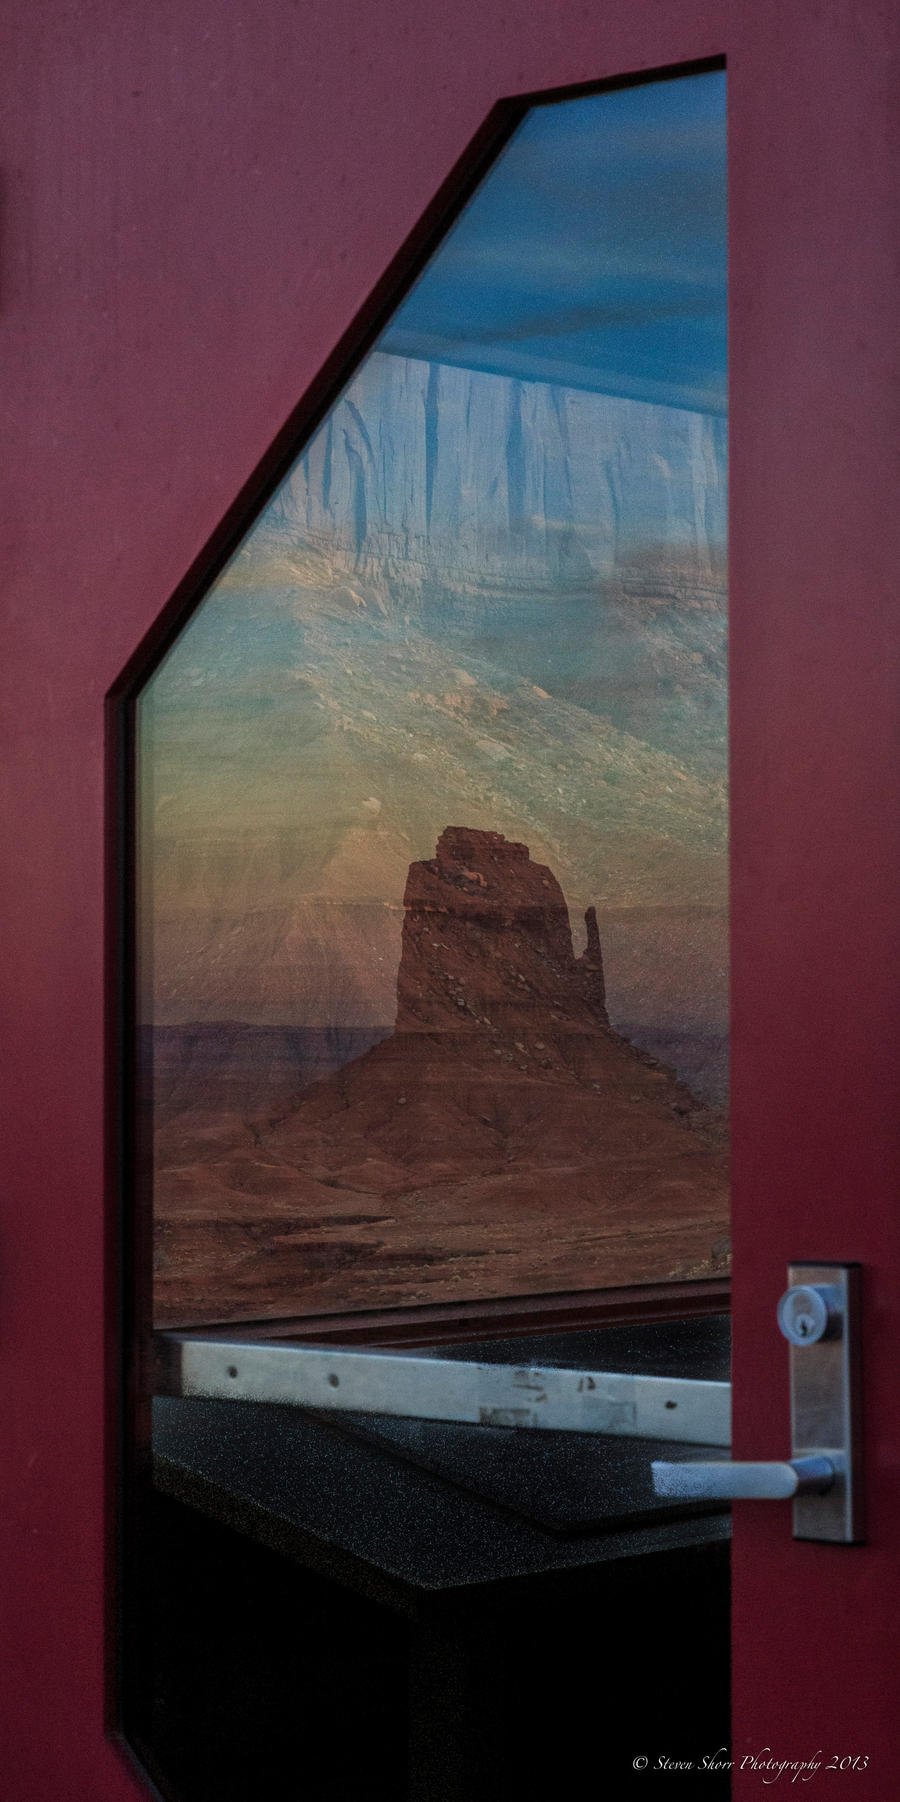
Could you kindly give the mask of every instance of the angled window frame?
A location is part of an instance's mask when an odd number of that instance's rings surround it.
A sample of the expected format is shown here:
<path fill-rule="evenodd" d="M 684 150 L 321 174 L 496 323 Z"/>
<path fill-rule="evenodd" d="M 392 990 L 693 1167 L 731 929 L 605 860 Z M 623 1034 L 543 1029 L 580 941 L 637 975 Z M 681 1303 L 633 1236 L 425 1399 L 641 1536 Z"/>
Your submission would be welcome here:
<path fill-rule="evenodd" d="M 533 91 L 497 102 L 264 454 L 128 662 L 107 699 L 107 797 L 110 831 L 108 935 L 117 988 L 109 1051 L 109 1152 L 116 1195 L 119 1317 L 126 1354 L 126 1389 L 147 1396 L 144 1380 L 152 1354 L 152 1203 L 151 1123 L 139 1076 L 137 851 L 138 847 L 137 712 L 141 693 L 350 382 L 531 109 L 727 69 L 725 56 L 720 55 L 558 88 Z M 730 1277 L 725 1275 L 636 1285 L 292 1315 L 238 1324 L 242 1338 L 302 1339 L 304 1343 L 415 1347 L 658 1320 L 723 1314 L 730 1306 Z M 200 1333 L 223 1333 L 223 1326 L 197 1329 Z"/>

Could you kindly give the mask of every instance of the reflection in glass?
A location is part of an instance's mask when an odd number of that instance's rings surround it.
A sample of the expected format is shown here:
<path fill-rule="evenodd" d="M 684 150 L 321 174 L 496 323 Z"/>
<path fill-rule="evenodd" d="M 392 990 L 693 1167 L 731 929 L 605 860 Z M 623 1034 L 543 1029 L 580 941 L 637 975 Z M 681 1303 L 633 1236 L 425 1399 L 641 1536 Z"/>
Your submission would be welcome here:
<path fill-rule="evenodd" d="M 725 1120 L 727 1055 L 724 76 L 710 73 L 534 108 L 145 690 L 139 706 L 142 1053 L 153 1100 L 157 1323 L 264 1317 L 709 1276 L 727 1266 Z"/>

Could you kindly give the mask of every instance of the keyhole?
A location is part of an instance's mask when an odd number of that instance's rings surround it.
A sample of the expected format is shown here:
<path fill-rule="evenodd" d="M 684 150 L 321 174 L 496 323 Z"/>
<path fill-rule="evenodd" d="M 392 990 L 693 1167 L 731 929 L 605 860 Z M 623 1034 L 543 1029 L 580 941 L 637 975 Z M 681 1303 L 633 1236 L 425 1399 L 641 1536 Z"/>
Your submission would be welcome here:
<path fill-rule="evenodd" d="M 823 1337 L 838 1336 L 840 1323 L 838 1310 L 833 1300 L 833 1291 L 829 1286 L 793 1286 L 780 1298 L 777 1316 L 780 1328 L 788 1340 L 798 1345 L 818 1343 Z"/>

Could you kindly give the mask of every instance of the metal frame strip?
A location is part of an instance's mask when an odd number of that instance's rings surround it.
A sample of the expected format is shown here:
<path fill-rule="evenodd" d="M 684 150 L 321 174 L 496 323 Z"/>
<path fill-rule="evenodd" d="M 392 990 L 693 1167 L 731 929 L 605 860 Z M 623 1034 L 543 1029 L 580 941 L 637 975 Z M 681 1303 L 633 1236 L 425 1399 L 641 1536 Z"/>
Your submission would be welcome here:
<path fill-rule="evenodd" d="M 341 1350 L 267 1342 L 212 1340 L 189 1334 L 156 1334 L 155 1393 L 172 1396 L 235 1400 L 533 1430 L 549 1430 L 645 1438 L 728 1447 L 731 1441 L 731 1384 L 724 1382 L 547 1366 L 533 1367 L 462 1361 L 391 1351 Z"/>

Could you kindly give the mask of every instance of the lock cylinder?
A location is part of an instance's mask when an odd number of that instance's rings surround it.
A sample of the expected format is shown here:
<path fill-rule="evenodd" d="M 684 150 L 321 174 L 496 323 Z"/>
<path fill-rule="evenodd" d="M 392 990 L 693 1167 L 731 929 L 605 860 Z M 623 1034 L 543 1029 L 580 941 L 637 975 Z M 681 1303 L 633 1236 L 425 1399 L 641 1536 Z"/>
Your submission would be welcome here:
<path fill-rule="evenodd" d="M 785 1338 L 793 1345 L 812 1345 L 826 1339 L 839 1337 L 841 1329 L 841 1297 L 836 1285 L 794 1285 L 785 1291 L 778 1303 L 777 1310 L 778 1325 Z"/>

